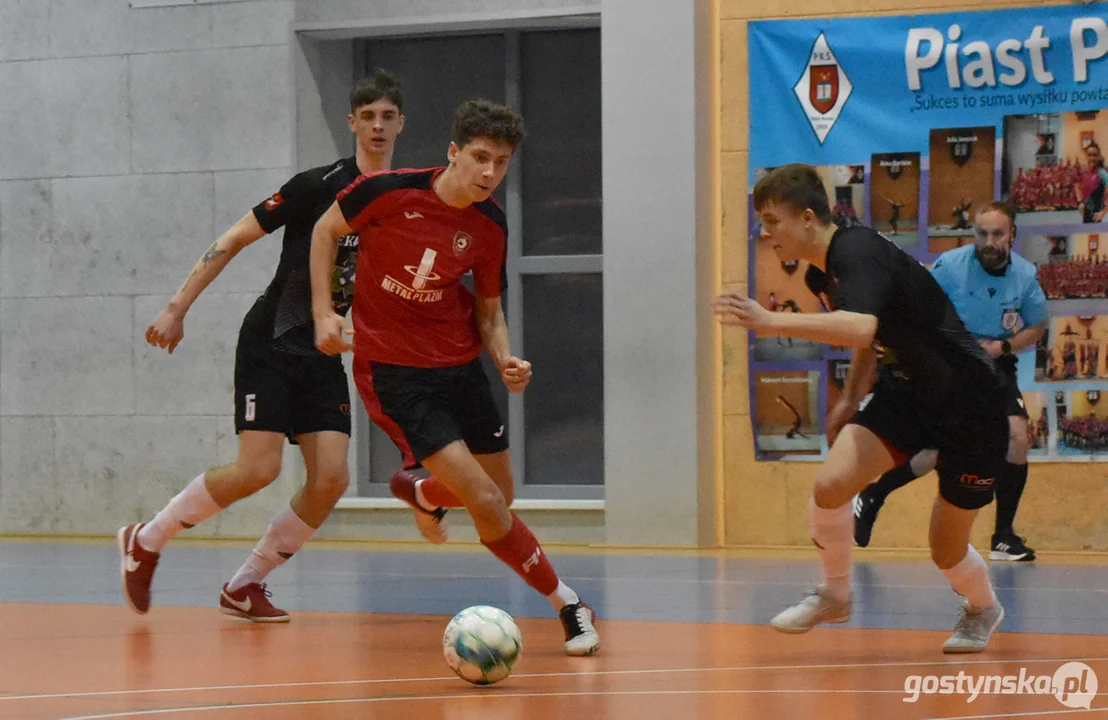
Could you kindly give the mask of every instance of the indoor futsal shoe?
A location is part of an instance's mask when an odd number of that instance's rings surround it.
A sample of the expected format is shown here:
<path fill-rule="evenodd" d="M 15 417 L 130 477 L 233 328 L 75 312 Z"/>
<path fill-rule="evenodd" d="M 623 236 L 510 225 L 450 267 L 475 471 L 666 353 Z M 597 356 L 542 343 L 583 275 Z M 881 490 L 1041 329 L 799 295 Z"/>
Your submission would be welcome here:
<path fill-rule="evenodd" d="M 420 506 L 416 497 L 416 484 L 420 479 L 411 472 L 403 469 L 394 474 L 390 482 L 390 489 L 393 495 L 413 508 L 417 526 L 424 537 L 433 544 L 444 544 L 447 540 L 447 523 L 446 519 L 447 509 L 442 507 L 432 511 L 427 510 Z"/>
<path fill-rule="evenodd" d="M 877 500 L 863 491 L 854 497 L 853 502 L 854 528 L 854 537 L 856 545 L 860 547 L 868 547 L 877 515 L 883 504 L 883 500 Z"/>
<path fill-rule="evenodd" d="M 224 584 L 221 594 L 219 606 L 220 611 L 226 614 L 260 623 L 280 623 L 289 622 L 290 618 L 289 614 L 285 611 L 275 607 L 268 599 L 271 595 L 265 584 L 251 583 L 235 591 L 228 591 L 228 585 Z"/>
<path fill-rule="evenodd" d="M 781 632 L 792 634 L 806 633 L 820 623 L 845 623 L 851 619 L 852 600 L 840 600 L 830 595 L 825 586 L 821 585 L 808 593 L 802 601 L 784 610 L 771 620 L 771 626 Z"/>
<path fill-rule="evenodd" d="M 992 607 L 983 609 L 977 608 L 967 602 L 963 605 L 960 616 L 955 626 L 952 636 L 945 641 L 942 647 L 944 653 L 978 653 L 984 651 L 992 634 L 1004 619 L 1004 610 L 998 600 Z"/>
<path fill-rule="evenodd" d="M 559 618 L 565 632 L 565 654 L 572 656 L 585 656 L 593 654 L 600 647 L 600 638 L 593 624 L 595 617 L 594 611 L 584 601 L 564 606 L 559 613 Z"/>
<path fill-rule="evenodd" d="M 129 605 L 138 613 L 144 614 L 148 611 L 150 604 L 152 579 L 160 554 L 144 549 L 138 542 L 137 535 L 145 523 L 138 523 L 121 528 L 117 533 L 118 546 L 120 551 L 122 584 L 124 595 Z"/>
<path fill-rule="evenodd" d="M 1024 538 L 1011 534 L 997 535 L 992 536 L 992 546 L 989 555 L 990 560 L 1014 562 L 1030 562 L 1036 559 L 1035 551 L 1027 546 Z"/>

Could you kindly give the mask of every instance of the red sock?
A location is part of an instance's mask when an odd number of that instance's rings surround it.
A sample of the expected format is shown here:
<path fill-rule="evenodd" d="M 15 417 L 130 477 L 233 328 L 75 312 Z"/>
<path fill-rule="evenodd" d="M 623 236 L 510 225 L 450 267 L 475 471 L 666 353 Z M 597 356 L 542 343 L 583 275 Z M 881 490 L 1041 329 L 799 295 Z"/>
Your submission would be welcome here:
<path fill-rule="evenodd" d="M 418 487 L 424 498 L 429 504 L 435 507 L 460 508 L 465 506 L 462 502 L 433 475 L 419 482 Z"/>
<path fill-rule="evenodd" d="M 500 539 L 492 542 L 482 542 L 492 553 L 516 572 L 533 588 L 544 596 L 548 596 L 555 592 L 559 584 L 559 580 L 552 566 L 535 537 L 522 521 L 513 513 L 513 524 L 507 535 Z"/>

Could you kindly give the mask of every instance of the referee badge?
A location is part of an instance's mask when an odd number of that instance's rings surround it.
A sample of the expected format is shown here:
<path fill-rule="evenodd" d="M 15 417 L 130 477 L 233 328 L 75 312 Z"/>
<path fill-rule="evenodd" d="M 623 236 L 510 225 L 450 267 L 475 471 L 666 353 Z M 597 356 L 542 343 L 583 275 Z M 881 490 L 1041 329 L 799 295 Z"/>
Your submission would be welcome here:
<path fill-rule="evenodd" d="M 1021 320 L 1018 309 L 1012 308 L 1005 308 L 1002 313 L 1001 324 L 1002 329 L 1006 331 L 1015 331 L 1017 330 Z"/>

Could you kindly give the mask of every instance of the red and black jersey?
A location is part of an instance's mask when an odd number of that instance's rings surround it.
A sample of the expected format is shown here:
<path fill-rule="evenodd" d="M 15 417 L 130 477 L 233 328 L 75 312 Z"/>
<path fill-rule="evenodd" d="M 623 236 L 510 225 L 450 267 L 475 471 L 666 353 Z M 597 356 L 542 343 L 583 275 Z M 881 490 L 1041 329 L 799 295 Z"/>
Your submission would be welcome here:
<path fill-rule="evenodd" d="M 309 264 L 312 231 L 317 220 L 335 202 L 335 196 L 360 175 L 355 158 L 351 157 L 299 173 L 286 182 L 278 191 L 252 209 L 255 217 L 266 234 L 285 227 L 281 256 L 273 280 L 248 313 L 242 324 L 257 336 L 270 339 L 277 350 L 299 355 L 320 355 L 314 344 L 314 327 L 311 309 L 311 290 Z M 357 235 L 349 235 L 340 240 L 332 282 L 334 309 L 344 315 L 352 305 L 358 245 Z"/>
<path fill-rule="evenodd" d="M 483 347 L 476 325 L 473 296 L 460 280 L 471 270 L 476 293 L 487 298 L 500 297 L 507 236 L 506 220 L 502 209 L 491 199 L 461 209 L 448 206 L 433 189 L 434 180 L 445 168 L 384 172 L 360 177 L 338 195 L 338 204 L 349 226 L 361 235 L 353 313 L 355 356 L 368 361 L 422 368 L 447 367 L 464 364 L 479 356 Z"/>

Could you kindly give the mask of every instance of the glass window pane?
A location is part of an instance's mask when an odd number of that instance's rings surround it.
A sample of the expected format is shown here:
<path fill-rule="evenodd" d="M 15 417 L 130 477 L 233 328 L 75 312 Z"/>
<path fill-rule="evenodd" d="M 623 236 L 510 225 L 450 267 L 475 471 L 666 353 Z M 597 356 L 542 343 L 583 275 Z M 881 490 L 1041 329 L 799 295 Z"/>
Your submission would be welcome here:
<path fill-rule="evenodd" d="M 602 485 L 604 469 L 602 276 L 598 274 L 549 274 L 523 276 L 524 327 L 524 358 L 533 363 L 533 380 L 524 392 L 526 484 L 531 485 Z"/>
<path fill-rule="evenodd" d="M 602 250 L 601 198 L 602 194 L 601 151 L 600 29 L 525 32 L 521 37 L 521 87 L 522 111 L 529 132 L 522 151 L 523 254 L 530 255 L 600 254 Z"/>
<path fill-rule="evenodd" d="M 393 166 L 419 168 L 445 165 L 455 110 L 466 100 L 484 99 L 503 104 L 505 95 L 505 43 L 503 35 L 482 35 L 476 36 L 387 39 L 367 41 L 366 73 L 380 67 L 396 74 L 403 86 L 405 127 L 397 142 Z"/>

